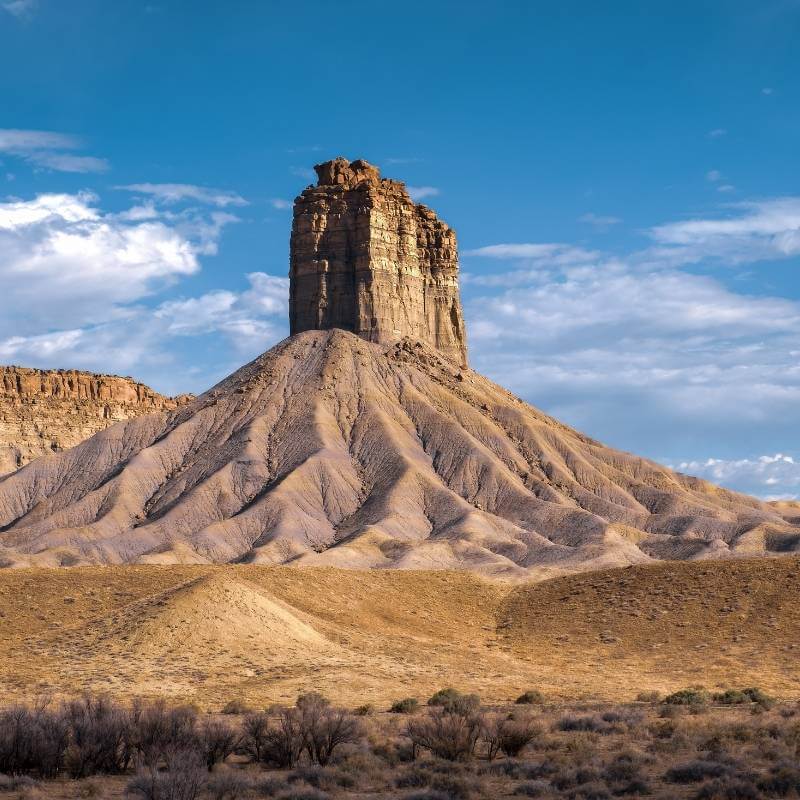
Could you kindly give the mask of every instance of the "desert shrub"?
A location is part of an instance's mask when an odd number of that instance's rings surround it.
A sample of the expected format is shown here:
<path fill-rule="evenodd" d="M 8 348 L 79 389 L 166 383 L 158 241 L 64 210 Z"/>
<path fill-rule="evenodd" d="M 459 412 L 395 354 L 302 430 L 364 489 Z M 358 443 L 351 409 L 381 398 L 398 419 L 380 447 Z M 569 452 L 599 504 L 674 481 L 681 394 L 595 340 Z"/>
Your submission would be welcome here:
<path fill-rule="evenodd" d="M 49 709 L 43 703 L 32 708 L 20 705 L 12 706 L 0 711 L 0 772 L 11 775 L 34 774 L 44 778 L 55 777 L 62 768 L 69 737 L 69 730 L 66 718 L 62 712 Z"/>
<path fill-rule="evenodd" d="M 226 770 L 209 776 L 206 781 L 206 792 L 212 800 L 239 800 L 250 796 L 251 783 L 245 775 L 233 770 Z"/>
<path fill-rule="evenodd" d="M 176 752 L 171 753 L 170 768 L 166 771 L 159 771 L 157 767 L 151 765 L 139 771 L 126 787 L 125 791 L 126 795 L 137 797 L 143 800 L 198 800 L 206 783 L 207 771 L 198 754 L 192 751 Z"/>
<path fill-rule="evenodd" d="M 781 797 L 790 796 L 792 792 L 800 796 L 800 764 L 789 761 L 782 761 L 772 766 L 768 774 L 761 778 L 757 787 L 769 797 Z"/>
<path fill-rule="evenodd" d="M 65 766 L 71 777 L 78 779 L 97 774 L 120 774 L 128 768 L 133 758 L 131 739 L 131 717 L 127 710 L 115 704 L 106 698 L 86 695 L 81 699 L 67 704 L 65 708 L 66 719 L 70 730 L 70 742 L 65 754 Z"/>
<path fill-rule="evenodd" d="M 423 717 L 413 718 L 407 724 L 405 734 L 411 741 L 415 749 L 421 748 L 430 751 L 433 755 L 452 761 L 464 760 L 472 756 L 483 726 L 483 717 L 475 711 L 457 707 L 457 703 L 452 706 L 444 706 L 431 711 Z"/>
<path fill-rule="evenodd" d="M 375 710 L 373 704 L 365 704 L 355 708 L 353 712 L 355 716 L 371 716 Z"/>
<path fill-rule="evenodd" d="M 640 797 L 650 795 L 652 791 L 650 784 L 642 778 L 636 777 L 617 786 L 613 790 L 614 796 L 629 796 Z"/>
<path fill-rule="evenodd" d="M 629 752 L 624 752 L 618 754 L 608 763 L 603 771 L 603 778 L 608 782 L 622 782 L 634 780 L 639 777 L 642 763 L 642 758 L 637 754 Z"/>
<path fill-rule="evenodd" d="M 176 757 L 183 762 L 186 751 L 197 748 L 196 725 L 196 712 L 190 707 L 168 708 L 163 700 L 148 704 L 134 703 L 130 712 L 131 720 L 130 737 L 131 745 L 142 765 L 146 767 L 157 767 L 162 760 L 168 764 Z"/>
<path fill-rule="evenodd" d="M 479 770 L 479 774 L 509 777 L 516 780 L 537 780 L 546 778 L 558 771 L 557 767 L 549 760 L 541 762 L 520 761 L 512 759 L 503 759 L 484 766 Z"/>
<path fill-rule="evenodd" d="M 213 769 L 214 765 L 222 762 L 234 752 L 240 740 L 240 734 L 233 728 L 223 721 L 207 718 L 200 724 L 198 732 L 198 746 L 209 772 Z"/>
<path fill-rule="evenodd" d="M 515 701 L 516 704 L 532 705 L 534 704 L 539 705 L 543 704 L 544 700 L 542 693 L 537 690 L 528 690 L 518 697 Z"/>
<path fill-rule="evenodd" d="M 391 713 L 402 714 L 411 714 L 416 712 L 419 707 L 419 702 L 416 698 L 408 697 L 394 702 L 389 709 Z"/>
<path fill-rule="evenodd" d="M 594 782 L 581 785 L 570 791 L 565 796 L 570 800 L 609 800 L 612 796 L 604 784 L 598 782 Z"/>
<path fill-rule="evenodd" d="M 331 707 L 323 697 L 312 692 L 299 698 L 297 704 L 300 729 L 304 748 L 312 761 L 324 766 L 329 762 L 336 748 L 345 743 L 357 743 L 362 739 L 363 733 L 360 721 L 351 713 L 344 709 Z"/>
<path fill-rule="evenodd" d="M 739 690 L 729 689 L 724 692 L 713 695 L 714 702 L 725 705 L 737 705 L 749 703 L 753 703 L 764 708 L 769 708 L 775 703 L 774 699 L 765 693 L 759 687 L 750 687 Z"/>
<path fill-rule="evenodd" d="M 246 714 L 241 724 L 242 737 L 241 744 L 243 752 L 256 762 L 263 761 L 262 754 L 269 732 L 270 722 L 269 715 L 263 712 L 253 712 Z"/>
<path fill-rule="evenodd" d="M 661 701 L 661 696 L 660 692 L 656 691 L 644 691 L 637 694 L 636 701 L 644 703 L 657 703 Z"/>
<path fill-rule="evenodd" d="M 438 691 L 428 699 L 427 705 L 432 706 L 441 707 L 450 712 L 464 715 L 476 712 L 480 706 L 480 699 L 478 695 L 474 694 L 463 694 L 452 688 L 447 688 Z"/>
<path fill-rule="evenodd" d="M 469 779 L 463 776 L 451 775 L 434 774 L 429 785 L 431 789 L 444 795 L 449 800 L 470 800 L 477 792 L 480 797 L 481 787 L 472 775 Z"/>
<path fill-rule="evenodd" d="M 749 780 L 743 778 L 729 777 L 714 780 L 701 787 L 695 796 L 696 800 L 761 800 L 762 796 L 757 787 Z"/>
<path fill-rule="evenodd" d="M 11 792 L 17 791 L 21 794 L 33 789 L 38 785 L 37 781 L 28 776 L 22 775 L 12 775 L 0 774 L 0 793 Z"/>
<path fill-rule="evenodd" d="M 677 691 L 665 697 L 663 703 L 668 705 L 693 706 L 703 706 L 707 705 L 710 699 L 710 694 L 704 687 L 692 687 Z"/>
<path fill-rule="evenodd" d="M 403 796 L 402 800 L 451 800 L 446 793 L 437 790 L 427 789 L 420 791 L 416 791 Z"/>
<path fill-rule="evenodd" d="M 486 744 L 487 759 L 492 760 L 501 752 L 507 757 L 514 758 L 535 738 L 541 733 L 541 728 L 535 724 L 531 717 L 525 714 L 496 714 L 484 717 L 482 733 L 482 738 Z"/>
<path fill-rule="evenodd" d="M 277 800 L 330 800 L 330 795 L 318 789 L 312 788 L 297 787 L 295 788 L 290 788 L 280 793 L 276 797 Z"/>
<path fill-rule="evenodd" d="M 272 798 L 276 797 L 282 793 L 290 790 L 289 784 L 285 779 L 277 777 L 267 777 L 254 782 L 252 789 L 257 797 Z"/>
<path fill-rule="evenodd" d="M 276 716 L 275 724 L 270 724 L 262 741 L 260 749 L 261 755 L 260 760 L 267 765 L 279 768 L 292 768 L 298 761 L 305 745 L 303 730 L 301 726 L 300 715 L 297 709 L 277 706 L 272 709 L 272 713 Z"/>
<path fill-rule="evenodd" d="M 304 782 L 315 788 L 331 791 L 341 788 L 352 788 L 356 785 L 356 781 L 352 775 L 342 770 L 316 765 L 308 765 L 297 768 L 287 776 L 287 781 L 291 784 L 299 782 Z"/>
<path fill-rule="evenodd" d="M 601 719 L 600 715 L 579 715 L 569 714 L 559 719 L 556 723 L 556 729 L 565 732 L 588 732 L 603 733 L 608 730 L 609 724 Z"/>
<path fill-rule="evenodd" d="M 549 790 L 549 784 L 545 781 L 538 780 L 536 781 L 531 781 L 518 784 L 512 792 L 512 795 L 528 797 L 543 797 Z"/>
<path fill-rule="evenodd" d="M 581 767 L 562 771 L 552 776 L 550 780 L 554 787 L 562 791 L 587 784 L 593 784 L 598 782 L 601 777 L 597 771 L 590 767 Z"/>
<path fill-rule="evenodd" d="M 244 715 L 250 713 L 251 710 L 244 700 L 240 699 L 232 699 L 225 704 L 221 711 L 222 714 L 229 715 Z"/>
<path fill-rule="evenodd" d="M 729 773 L 730 771 L 729 767 L 725 764 L 709 760 L 697 760 L 669 768 L 664 775 L 664 780 L 671 783 L 693 783 L 702 781 L 711 778 L 718 778 Z"/>

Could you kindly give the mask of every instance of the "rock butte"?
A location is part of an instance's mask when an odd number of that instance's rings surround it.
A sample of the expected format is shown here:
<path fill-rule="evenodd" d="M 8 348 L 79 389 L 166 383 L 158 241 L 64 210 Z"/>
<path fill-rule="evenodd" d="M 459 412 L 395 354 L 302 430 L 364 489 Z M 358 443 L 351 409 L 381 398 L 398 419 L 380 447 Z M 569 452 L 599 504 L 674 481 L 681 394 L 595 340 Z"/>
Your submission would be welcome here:
<path fill-rule="evenodd" d="M 465 331 L 458 286 L 458 264 L 455 232 L 424 205 L 413 203 L 402 181 L 382 179 L 377 168 L 360 159 L 352 162 L 339 158 L 315 166 L 319 183 L 306 189 L 295 201 L 290 252 L 290 333 L 336 328 L 350 331 L 372 342 L 389 343 L 407 336 L 430 344 L 461 365 L 466 365 L 467 355 Z"/>
<path fill-rule="evenodd" d="M 42 370 L 12 366 L 0 367 L 0 476 L 11 472 L 40 456 L 69 448 L 118 421 L 159 410 L 172 409 L 189 400 L 189 396 L 169 398 L 130 378 L 71 370 Z"/>
<path fill-rule="evenodd" d="M 464 366 L 466 351 L 458 292 L 455 235 L 429 211 L 413 204 L 400 183 L 383 180 L 367 162 L 338 160 L 318 166 L 319 183 L 296 200 L 291 252 L 291 336 L 202 395 L 175 409 L 166 408 L 113 425 L 72 449 L 38 459 L 0 481 L 0 562 L 5 565 L 107 563 L 247 563 L 475 570 L 486 575 L 521 578 L 667 559 L 705 559 L 800 552 L 800 512 L 794 504 L 773 506 L 602 445 L 546 415 Z"/>

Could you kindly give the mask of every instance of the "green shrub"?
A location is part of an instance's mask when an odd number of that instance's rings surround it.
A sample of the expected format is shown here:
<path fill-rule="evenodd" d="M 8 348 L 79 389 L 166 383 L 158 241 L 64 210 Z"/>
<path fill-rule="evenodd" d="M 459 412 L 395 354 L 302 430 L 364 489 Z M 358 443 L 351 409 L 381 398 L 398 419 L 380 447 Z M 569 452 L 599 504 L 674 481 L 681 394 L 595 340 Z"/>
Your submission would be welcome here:
<path fill-rule="evenodd" d="M 702 706 L 707 704 L 710 699 L 710 693 L 703 687 L 698 686 L 680 690 L 671 694 L 664 698 L 663 703 L 669 705 Z"/>
<path fill-rule="evenodd" d="M 752 703 L 768 708 L 774 703 L 774 699 L 755 686 L 739 690 L 737 689 L 729 689 L 713 695 L 713 701 L 723 705 L 740 705 Z"/>
<path fill-rule="evenodd" d="M 417 711 L 419 707 L 419 702 L 416 698 L 408 697 L 394 702 L 390 708 L 390 713 L 405 714 L 411 714 Z"/>
<path fill-rule="evenodd" d="M 465 714 L 476 711 L 480 705 L 480 699 L 478 695 L 474 694 L 463 694 L 452 688 L 446 688 L 436 692 L 427 702 L 428 706 L 437 706 L 451 712 Z"/>
<path fill-rule="evenodd" d="M 230 700 L 222 709 L 220 713 L 228 715 L 243 715 L 249 713 L 251 709 L 247 705 L 243 700 L 239 699 Z"/>
<path fill-rule="evenodd" d="M 544 701 L 543 695 L 537 690 L 528 690 L 518 697 L 515 702 L 516 704 L 541 705 Z"/>

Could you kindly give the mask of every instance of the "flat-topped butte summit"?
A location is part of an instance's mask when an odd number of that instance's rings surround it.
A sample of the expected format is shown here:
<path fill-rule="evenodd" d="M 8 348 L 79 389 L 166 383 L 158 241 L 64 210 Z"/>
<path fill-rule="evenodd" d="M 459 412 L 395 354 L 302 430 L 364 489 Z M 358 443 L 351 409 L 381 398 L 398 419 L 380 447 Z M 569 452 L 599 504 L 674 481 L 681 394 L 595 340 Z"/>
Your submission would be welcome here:
<path fill-rule="evenodd" d="M 290 260 L 290 333 L 337 328 L 353 332 L 371 342 L 388 343 L 406 336 L 430 344 L 460 364 L 466 365 L 467 357 L 465 329 L 459 294 L 456 233 L 424 205 L 413 203 L 403 182 L 381 178 L 379 170 L 365 161 L 339 158 L 315 166 L 319 182 L 303 191 L 295 201 Z"/>
<path fill-rule="evenodd" d="M 107 563 L 248 563 L 473 570 L 488 575 L 523 578 L 666 559 L 707 559 L 800 552 L 800 516 L 793 505 L 773 506 L 603 445 L 549 417 L 467 367 L 455 233 L 428 208 L 412 203 L 402 183 L 385 179 L 367 162 L 339 159 L 317 166 L 319 181 L 296 199 L 291 244 L 291 336 L 189 403 L 118 423 L 68 451 L 40 458 L 0 481 L 0 560 L 5 565 Z"/>

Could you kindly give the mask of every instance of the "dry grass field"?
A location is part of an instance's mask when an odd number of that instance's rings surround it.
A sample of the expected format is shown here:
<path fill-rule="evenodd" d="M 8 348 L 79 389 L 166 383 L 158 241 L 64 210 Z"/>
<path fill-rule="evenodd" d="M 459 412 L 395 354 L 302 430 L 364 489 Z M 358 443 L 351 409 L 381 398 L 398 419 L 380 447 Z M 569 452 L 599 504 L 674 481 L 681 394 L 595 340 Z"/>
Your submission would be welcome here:
<path fill-rule="evenodd" d="M 144 566 L 0 570 L 0 690 L 7 702 L 45 694 L 66 698 L 90 689 L 122 699 L 157 696 L 215 711 L 236 698 L 256 707 L 293 700 L 300 692 L 313 689 L 346 706 L 374 703 L 379 709 L 404 696 L 426 697 L 445 684 L 479 694 L 488 702 L 508 702 L 526 689 L 537 688 L 551 701 L 628 701 L 648 689 L 666 692 L 699 683 L 714 691 L 729 687 L 755 685 L 784 700 L 800 698 L 800 558 L 661 563 L 575 575 L 529 584 L 490 581 L 470 573 L 241 566 Z"/>

